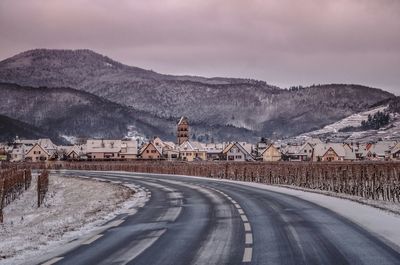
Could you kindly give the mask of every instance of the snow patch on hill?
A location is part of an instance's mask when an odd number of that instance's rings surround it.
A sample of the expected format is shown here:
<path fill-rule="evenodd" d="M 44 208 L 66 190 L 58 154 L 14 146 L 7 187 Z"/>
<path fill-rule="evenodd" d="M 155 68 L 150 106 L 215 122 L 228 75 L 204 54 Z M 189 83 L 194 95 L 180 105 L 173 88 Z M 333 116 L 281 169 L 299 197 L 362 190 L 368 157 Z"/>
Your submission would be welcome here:
<path fill-rule="evenodd" d="M 373 115 L 379 111 L 381 112 L 385 111 L 388 107 L 389 106 L 382 106 L 363 112 L 354 114 L 347 117 L 339 121 L 332 124 L 326 126 L 319 130 L 303 134 L 303 135 L 310 136 L 314 136 L 329 133 L 336 133 L 341 129 L 351 126 L 353 127 L 357 127 L 361 126 L 361 122 L 368 119 L 368 115 Z"/>
<path fill-rule="evenodd" d="M 339 121 L 326 126 L 321 129 L 299 135 L 294 139 L 298 140 L 307 139 L 311 137 L 315 137 L 336 142 L 346 141 L 369 142 L 373 142 L 381 140 L 400 140 L 400 113 L 390 112 L 390 117 L 391 121 L 388 125 L 377 130 L 371 130 L 348 132 L 340 132 L 341 129 L 348 127 L 361 127 L 361 122 L 368 119 L 368 115 L 373 115 L 378 112 L 389 111 L 389 106 L 385 105 L 367 111 L 354 114 Z"/>

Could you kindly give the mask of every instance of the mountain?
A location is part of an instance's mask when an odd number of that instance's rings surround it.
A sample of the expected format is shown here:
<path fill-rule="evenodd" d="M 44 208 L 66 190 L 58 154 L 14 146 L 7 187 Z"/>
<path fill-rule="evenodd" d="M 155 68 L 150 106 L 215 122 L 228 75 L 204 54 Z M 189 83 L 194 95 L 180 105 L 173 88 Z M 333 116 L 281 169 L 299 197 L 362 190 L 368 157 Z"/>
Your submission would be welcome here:
<path fill-rule="evenodd" d="M 56 134 L 71 136 L 89 137 L 120 138 L 126 136 L 128 124 L 134 129 L 139 127 L 142 134 L 154 134 L 161 133 L 161 130 L 143 122 L 139 118 L 143 119 L 145 114 L 85 92 L 67 88 L 40 88 L 23 87 L 19 85 L 0 83 L 0 113 L 40 128 L 46 131 L 51 131 Z"/>
<path fill-rule="evenodd" d="M 48 138 L 52 138 L 55 143 L 61 144 L 65 144 L 66 142 L 65 140 L 52 133 L 38 128 L 27 123 L 22 122 L 8 117 L 0 114 L 0 142 L 4 142 L 13 140 L 17 136 L 21 138 L 31 139 Z"/>
<path fill-rule="evenodd" d="M 174 123 L 182 115 L 187 116 L 193 126 L 193 133 L 198 138 L 223 138 L 238 137 L 242 139 L 253 139 L 260 136 L 273 137 L 287 137 L 314 130 L 356 113 L 366 110 L 376 103 L 394 96 L 389 93 L 378 89 L 355 85 L 340 84 L 322 85 L 287 90 L 272 86 L 263 81 L 234 78 L 208 78 L 192 76 L 181 76 L 165 75 L 135 67 L 125 65 L 89 50 L 54 50 L 38 49 L 25 52 L 0 62 L 0 81 L 32 87 L 47 87 L 53 89 L 69 87 L 78 91 L 89 93 L 103 99 L 109 104 L 113 103 L 145 114 L 146 123 L 172 136 Z M 165 130 L 166 122 L 171 125 Z"/>

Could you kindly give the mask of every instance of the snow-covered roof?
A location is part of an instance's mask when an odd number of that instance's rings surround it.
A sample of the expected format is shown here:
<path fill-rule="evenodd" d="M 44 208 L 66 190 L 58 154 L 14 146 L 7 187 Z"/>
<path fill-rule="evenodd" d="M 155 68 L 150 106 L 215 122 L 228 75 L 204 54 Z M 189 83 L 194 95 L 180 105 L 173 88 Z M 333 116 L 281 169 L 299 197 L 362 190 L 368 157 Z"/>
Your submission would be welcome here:
<path fill-rule="evenodd" d="M 314 156 L 316 157 L 320 157 L 324 156 L 329 149 L 331 149 L 340 157 L 341 157 L 346 160 L 355 160 L 356 158 L 355 154 L 352 150 L 348 145 L 344 145 L 340 143 L 321 143 L 323 144 L 318 144 L 314 146 Z"/>
<path fill-rule="evenodd" d="M 278 147 L 277 148 L 274 144 L 270 144 L 262 151 L 261 155 L 264 155 L 265 152 L 271 148 L 275 148 L 279 153 L 280 151 Z"/>
<path fill-rule="evenodd" d="M 148 142 L 150 143 L 145 144 L 140 151 L 140 153 L 143 153 L 149 146 L 153 146 L 161 156 L 162 154 L 162 148 L 158 146 L 157 146 L 152 142 Z"/>
<path fill-rule="evenodd" d="M 203 152 L 206 151 L 203 147 L 203 145 L 199 142 L 189 141 L 185 141 L 179 146 L 179 150 L 182 151 L 199 151 Z"/>
<path fill-rule="evenodd" d="M 51 155 L 47 152 L 48 151 L 43 148 L 43 147 L 36 143 L 36 144 L 29 149 L 26 154 L 29 154 L 37 145 L 41 150 L 42 148 L 42 151 L 47 155 Z"/>
<path fill-rule="evenodd" d="M 169 149 L 174 149 L 176 148 L 176 144 L 174 142 L 168 141 L 164 141 L 165 146 L 163 147 Z"/>
<path fill-rule="evenodd" d="M 50 140 L 52 139 L 46 138 L 41 138 L 43 139 L 39 139 L 37 142 L 40 146 L 48 151 L 51 150 L 56 150 L 57 148 L 57 146 Z"/>
<path fill-rule="evenodd" d="M 69 155 L 73 152 L 74 152 L 78 155 L 82 155 L 86 154 L 87 147 L 85 146 L 87 145 L 73 145 L 75 146 L 70 146 L 70 148 L 68 150 L 66 154 Z"/>
<path fill-rule="evenodd" d="M 375 154 L 377 156 L 384 156 L 391 151 L 391 150 L 397 143 L 394 141 L 381 141 L 372 145 L 369 151 L 371 154 Z"/>
<path fill-rule="evenodd" d="M 231 143 L 225 147 L 225 149 L 221 152 L 225 154 L 230 151 L 229 150 L 235 146 L 237 148 L 243 153 L 248 156 L 251 157 L 250 151 L 249 153 L 246 149 L 246 148 L 243 147 L 241 143 L 237 142 L 232 142 L 234 143 Z"/>
<path fill-rule="evenodd" d="M 120 152 L 121 148 L 121 140 L 114 140 L 94 139 L 88 139 L 86 143 L 88 153 L 93 153 L 97 152 L 106 153 L 115 153 Z"/>
<path fill-rule="evenodd" d="M 287 155 L 297 155 L 302 147 L 301 145 L 288 145 L 282 149 L 282 153 L 286 154 Z"/>

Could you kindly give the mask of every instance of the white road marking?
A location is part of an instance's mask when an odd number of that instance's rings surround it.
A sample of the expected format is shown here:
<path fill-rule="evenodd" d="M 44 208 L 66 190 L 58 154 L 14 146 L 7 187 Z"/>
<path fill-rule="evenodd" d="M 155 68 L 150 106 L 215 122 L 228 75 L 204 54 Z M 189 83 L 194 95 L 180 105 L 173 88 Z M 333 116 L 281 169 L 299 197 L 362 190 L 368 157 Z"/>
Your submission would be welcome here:
<path fill-rule="evenodd" d="M 251 231 L 251 227 L 250 223 L 246 222 L 244 224 L 244 228 L 245 232 L 250 232 Z"/>
<path fill-rule="evenodd" d="M 92 243 L 103 236 L 102 234 L 97 234 L 99 235 L 94 236 L 86 241 L 81 244 L 83 245 L 88 245 Z"/>
<path fill-rule="evenodd" d="M 182 207 L 178 207 L 174 206 L 176 207 L 171 207 L 161 216 L 157 218 L 157 221 L 173 222 L 174 221 L 178 218 L 182 210 Z"/>
<path fill-rule="evenodd" d="M 251 262 L 252 258 L 252 248 L 250 247 L 247 248 L 246 247 L 243 255 L 242 263 L 243 262 Z"/>
<path fill-rule="evenodd" d="M 244 215 L 244 211 L 242 209 L 238 209 L 239 214 Z"/>
<path fill-rule="evenodd" d="M 107 225 L 107 226 L 114 227 L 118 226 L 124 222 L 126 220 L 120 219 L 122 220 L 117 220 L 112 222 Z"/>
<path fill-rule="evenodd" d="M 116 252 L 110 257 L 104 261 L 104 264 L 113 264 L 111 263 L 120 264 L 127 264 L 133 260 L 147 249 L 157 241 L 166 231 L 166 229 L 162 229 L 162 230 L 155 231 L 150 233 L 144 238 L 140 240 L 138 241 L 140 242 L 134 241 L 132 241 L 132 246 L 127 245 L 126 248 L 123 248 Z"/>
<path fill-rule="evenodd" d="M 239 204 L 235 203 L 234 205 L 237 209 L 241 209 L 241 206 Z"/>
<path fill-rule="evenodd" d="M 241 218 L 243 222 L 248 222 L 248 220 L 247 216 L 242 214 L 243 215 L 240 215 Z"/>
<path fill-rule="evenodd" d="M 41 264 L 42 265 L 51 265 L 63 259 L 63 257 L 56 257 L 46 262 Z"/>
<path fill-rule="evenodd" d="M 246 233 L 245 236 L 245 244 L 253 244 L 253 238 L 252 233 Z"/>

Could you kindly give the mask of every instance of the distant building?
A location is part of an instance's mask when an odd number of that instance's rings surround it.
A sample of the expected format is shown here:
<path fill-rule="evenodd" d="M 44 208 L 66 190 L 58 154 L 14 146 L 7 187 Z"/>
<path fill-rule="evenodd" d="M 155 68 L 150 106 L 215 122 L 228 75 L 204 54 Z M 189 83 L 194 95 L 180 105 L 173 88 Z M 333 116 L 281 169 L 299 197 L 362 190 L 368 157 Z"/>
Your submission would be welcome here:
<path fill-rule="evenodd" d="M 234 142 L 226 146 L 222 153 L 222 156 L 223 160 L 232 161 L 252 161 L 254 160 L 251 154 L 243 145 L 243 142 L 242 144 L 238 142 Z"/>
<path fill-rule="evenodd" d="M 367 152 L 367 159 L 372 160 L 389 160 L 393 155 L 391 154 L 391 150 L 396 146 L 397 142 L 393 141 L 380 141 L 371 145 Z"/>
<path fill-rule="evenodd" d="M 189 125 L 187 117 L 181 117 L 177 125 L 177 143 L 179 146 L 185 142 L 189 140 Z"/>
<path fill-rule="evenodd" d="M 119 155 L 121 159 L 132 160 L 130 159 L 135 159 L 137 158 L 138 150 L 138 145 L 136 141 L 132 140 L 122 140 L 121 143 L 121 149 Z"/>
<path fill-rule="evenodd" d="M 280 161 L 282 158 L 282 154 L 279 149 L 272 144 L 271 144 L 262 152 L 261 156 L 263 161 L 273 162 L 276 161 Z"/>
<path fill-rule="evenodd" d="M 156 146 L 153 142 L 150 142 L 143 146 L 143 147 L 140 152 L 140 157 L 143 159 L 161 159 L 163 158 L 162 154 L 162 150 L 161 147 Z"/>
<path fill-rule="evenodd" d="M 397 143 L 391 150 L 391 155 L 393 160 L 400 160 L 400 143 Z"/>
<path fill-rule="evenodd" d="M 87 155 L 88 159 L 95 160 L 108 160 L 119 159 L 119 153 L 121 150 L 121 140 L 114 140 L 94 139 L 88 139 L 86 145 L 87 151 Z"/>
<path fill-rule="evenodd" d="M 25 158 L 25 160 L 28 161 L 36 162 L 43 161 L 47 161 L 51 157 L 49 153 L 42 147 L 38 144 L 36 144 L 26 153 Z"/>
<path fill-rule="evenodd" d="M 325 144 L 318 144 L 314 146 L 313 161 L 317 162 L 322 161 L 352 161 L 356 160 L 356 156 L 352 149 L 346 144 L 336 143 L 329 143 Z"/>
<path fill-rule="evenodd" d="M 201 143 L 197 142 L 186 141 L 180 145 L 179 148 L 179 153 L 180 159 L 184 160 L 185 161 L 202 161 L 207 160 L 207 153 Z"/>

